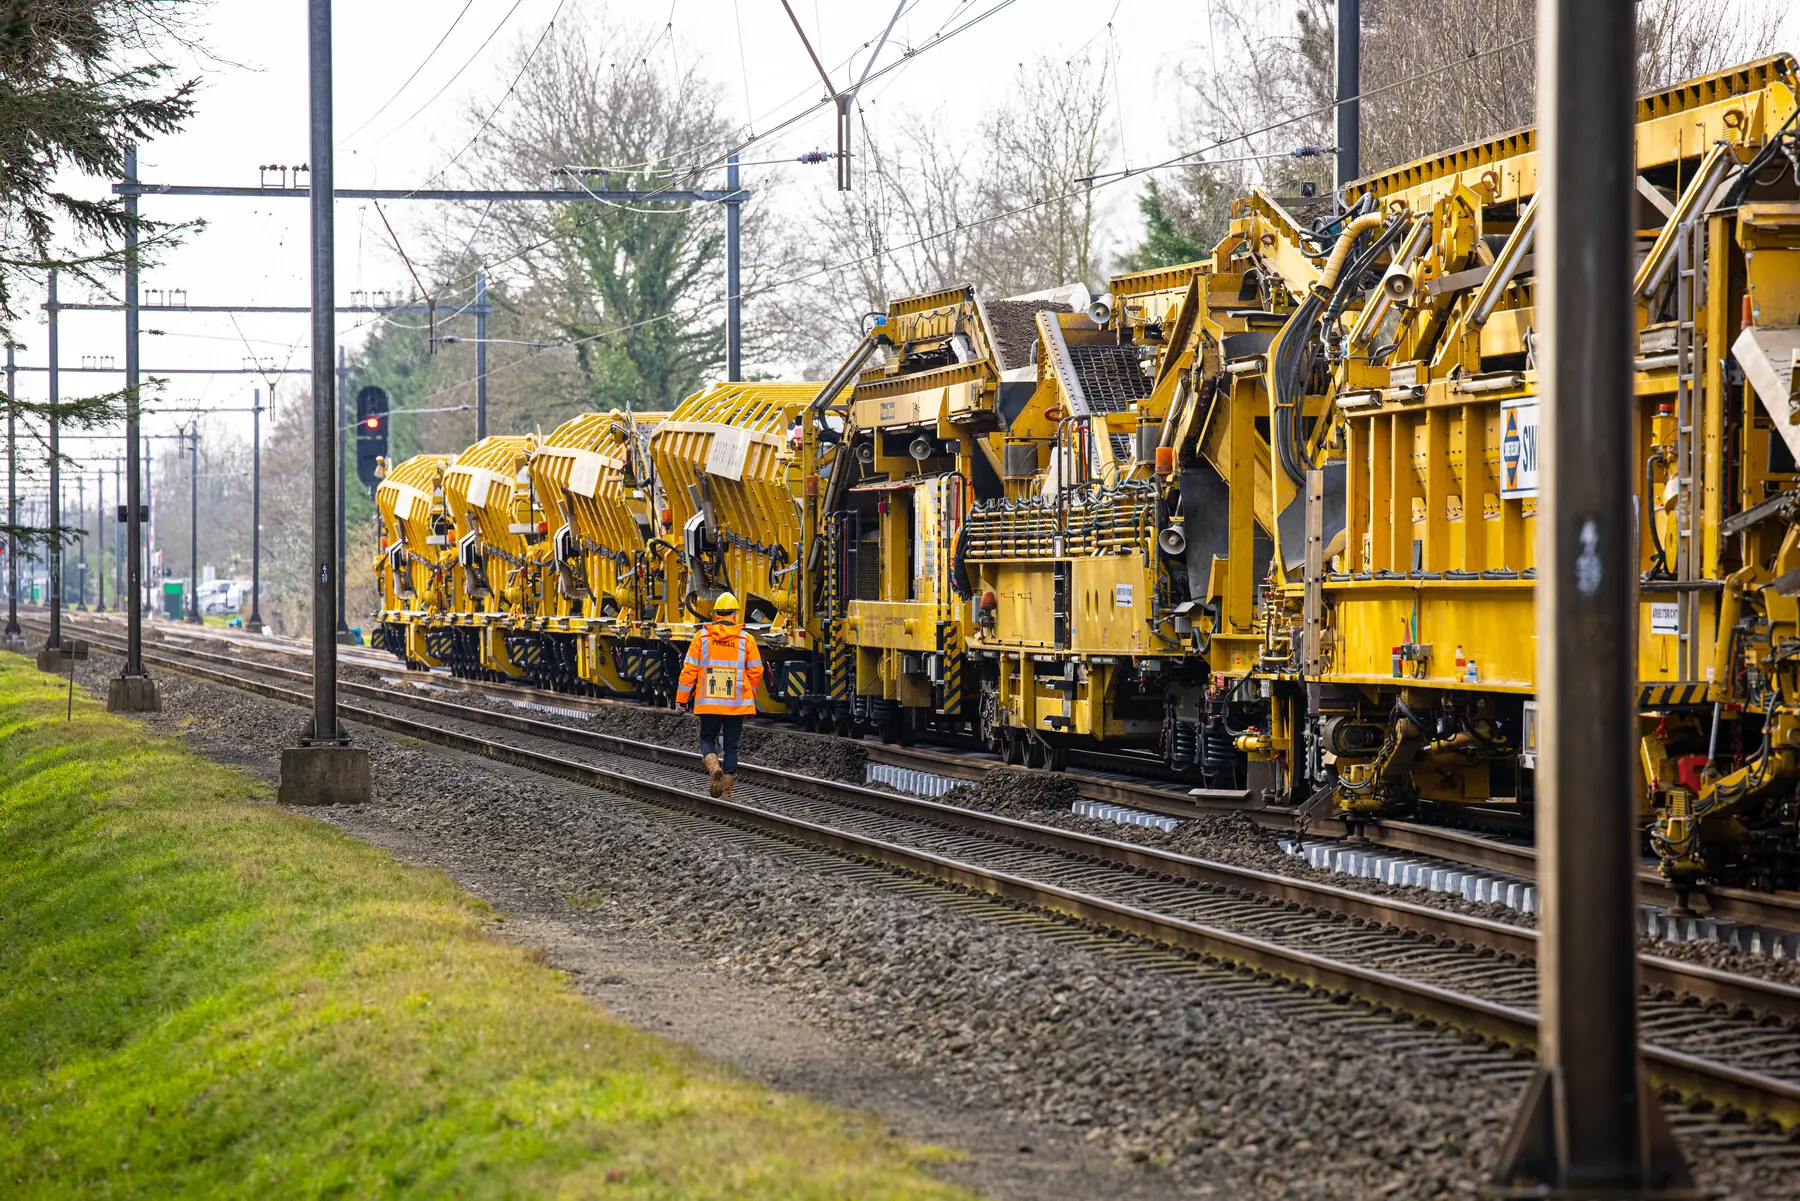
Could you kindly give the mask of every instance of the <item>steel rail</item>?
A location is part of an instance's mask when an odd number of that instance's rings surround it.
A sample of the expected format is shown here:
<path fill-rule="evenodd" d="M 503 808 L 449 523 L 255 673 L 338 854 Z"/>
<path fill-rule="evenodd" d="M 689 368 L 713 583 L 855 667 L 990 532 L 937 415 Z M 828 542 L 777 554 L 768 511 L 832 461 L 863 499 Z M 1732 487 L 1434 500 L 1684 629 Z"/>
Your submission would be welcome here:
<path fill-rule="evenodd" d="M 1506 1042 L 1528 1046 L 1536 1037 L 1536 1018 L 1531 1011 L 1166 914 L 736 801 L 711 798 L 674 785 L 340 701 L 341 718 L 659 804 L 701 812 L 710 818 L 986 893 L 1327 992 L 1358 997 L 1407 1016 L 1469 1028 Z M 764 768 L 751 768 L 774 786 L 843 801 L 870 802 L 890 811 L 946 816 L 984 830 L 1011 831 L 1023 841 L 1067 840 L 1064 845 L 1127 855 L 1142 857 L 1140 870 L 1187 865 L 1208 874 L 1197 880 L 1236 879 L 1239 887 L 1256 879 L 1299 888 L 1302 895 L 1370 903 L 1367 895 L 1000 817 Z M 1641 1050 L 1655 1078 L 1680 1092 L 1709 1097 L 1790 1126 L 1800 1125 L 1800 1084 L 1646 1042 Z M 432 700 L 427 709 L 468 720 L 502 719 L 492 724 L 522 732 L 584 735 L 595 742 L 621 744 L 657 763 L 691 764 L 692 752 Z M 308 694 L 197 663 L 156 655 L 159 666 L 304 707 Z M 1654 970 L 1671 969 L 1726 988 L 1743 986 L 1791 1005 L 1800 990 L 1682 963 L 1642 956 Z M 1402 914 L 1416 909 L 1483 927 L 1501 924 L 1379 898 L 1379 906 Z M 364 685 L 345 685 L 395 705 L 427 700 Z M 275 665 L 232 661 L 233 666 L 290 677 L 307 674 Z M 1501 927 L 1520 936 L 1536 932 Z"/>
<path fill-rule="evenodd" d="M 1348 839 L 1354 834 L 1360 842 L 1401 853 L 1421 855 L 1532 880 L 1537 876 L 1535 848 L 1414 821 L 1383 819 L 1360 823 L 1354 832 L 1336 818 L 1312 822 L 1307 833 L 1323 838 Z M 1290 810 L 1251 807 L 1241 802 L 1190 798 L 1151 784 L 1106 778 L 1076 769 L 1066 773 L 1083 799 L 1121 805 L 1184 819 L 1210 814 L 1237 813 L 1265 829 L 1293 834 L 1295 817 Z M 1800 893 L 1766 893 L 1714 885 L 1698 886 L 1679 897 L 1656 872 L 1647 869 L 1638 876 L 1639 901 L 1663 907 L 1682 900 L 1702 902 L 1700 916 L 1787 929 L 1800 929 Z M 872 761 L 973 782 L 982 778 L 999 763 L 945 749 L 859 743 Z M 632 701 L 572 696 L 520 685 L 431 676 L 432 685 L 477 694 L 486 693 L 566 706 L 602 714 L 613 706 L 640 707 Z M 212 638 L 261 647 L 272 654 L 304 654 L 295 643 L 245 632 L 183 630 L 179 639 Z M 370 656 L 353 664 L 365 670 L 418 675 L 383 656 Z M 793 737 L 835 739 L 834 735 L 809 733 L 782 723 L 768 722 Z"/>
<path fill-rule="evenodd" d="M 738 773 L 747 780 L 795 794 L 864 808 L 1015 843 L 1035 845 L 1074 858 L 1102 861 L 1162 878 L 1183 880 L 1231 895 L 1262 898 L 1306 911 L 1336 914 L 1361 923 L 1407 931 L 1528 961 L 1536 958 L 1537 930 L 1368 892 L 1196 857 L 1155 847 L 744 762 Z M 342 679 L 338 688 L 348 695 L 405 706 L 536 737 L 620 753 L 649 762 L 697 771 L 699 752 Z M 1646 989 L 1800 1025 L 1800 988 L 1666 957 L 1639 954 L 1640 976 Z M 303 682 L 311 680 L 305 669 L 247 661 L 185 648 L 181 654 L 227 667 L 246 668 Z M 182 660 L 167 659 L 165 665 L 181 670 Z"/>

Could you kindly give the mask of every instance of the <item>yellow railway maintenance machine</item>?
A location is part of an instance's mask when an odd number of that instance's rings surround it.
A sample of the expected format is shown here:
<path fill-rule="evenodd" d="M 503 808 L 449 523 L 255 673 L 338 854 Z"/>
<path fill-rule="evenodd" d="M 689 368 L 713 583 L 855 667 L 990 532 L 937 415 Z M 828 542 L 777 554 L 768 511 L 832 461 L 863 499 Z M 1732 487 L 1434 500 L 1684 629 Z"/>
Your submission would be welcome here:
<path fill-rule="evenodd" d="M 1405 811 L 1421 803 L 1528 806 L 1532 798 L 1537 380 L 1533 235 L 1538 166 L 1529 129 L 1422 160 L 1351 185 L 1349 212 L 1324 240 L 1262 194 L 1243 202 L 1203 281 L 1214 291 L 1250 277 L 1274 333 L 1255 355 L 1224 348 L 1201 441 L 1250 419 L 1273 455 L 1253 454 L 1256 523 L 1274 545 L 1251 625 L 1262 637 L 1250 678 L 1230 693 L 1267 704 L 1236 742 L 1289 799 L 1348 817 Z M 1795 714 L 1800 656 L 1800 425 L 1792 371 L 1800 333 L 1800 158 L 1795 149 L 1795 60 L 1783 55 L 1641 97 L 1638 107 L 1639 331 L 1635 444 L 1592 447 L 1593 454 L 1628 454 L 1642 466 L 1639 642 L 1646 829 L 1667 875 L 1794 885 L 1800 742 Z M 1249 477 L 1235 455 L 1230 504 Z M 1222 619 L 1244 598 L 1229 588 Z"/>
<path fill-rule="evenodd" d="M 961 557 L 971 505 L 1005 496 L 1000 458 L 988 440 L 1022 409 L 1035 386 L 1031 362 L 1035 314 L 1068 306 L 1043 300 L 980 300 L 969 286 L 894 301 L 833 381 L 822 390 L 806 435 L 824 475 L 808 486 L 821 548 L 815 568 L 816 620 L 826 646 L 827 697 L 817 716 L 842 732 L 872 730 L 888 741 L 906 741 L 927 727 L 954 734 L 969 730 L 976 716 L 976 682 L 968 676 L 973 601 Z"/>
<path fill-rule="evenodd" d="M 800 710 L 807 697 L 817 692 L 814 666 L 819 645 L 805 613 L 805 536 L 803 416 L 820 391 L 816 383 L 729 382 L 716 384 L 686 399 L 656 427 L 650 439 L 651 455 L 663 499 L 662 534 L 651 541 L 649 564 L 656 574 L 657 601 L 645 624 L 644 653 L 662 655 L 659 679 L 671 697 L 690 638 L 711 618 L 713 599 L 728 591 L 740 597 L 746 628 L 757 638 L 766 670 L 755 699 L 759 712 L 777 714 Z"/>
<path fill-rule="evenodd" d="M 587 413 L 563 423 L 535 447 L 530 464 L 530 483 L 547 538 L 532 549 L 542 555 L 538 612 L 520 624 L 536 632 L 539 649 L 534 678 L 557 691 L 653 695 L 672 686 L 659 670 L 663 656 L 646 656 L 634 641 L 662 582 L 650 572 L 660 491 L 650 467 L 649 439 L 664 414 Z"/>
<path fill-rule="evenodd" d="M 382 467 L 375 500 L 381 523 L 380 552 L 375 564 L 381 607 L 377 623 L 383 646 L 411 667 L 443 667 L 448 638 L 431 634 L 452 608 L 450 527 L 443 503 L 442 476 L 452 457 L 438 454 L 419 454 L 391 469 Z"/>
<path fill-rule="evenodd" d="M 453 571 L 452 610 L 447 615 L 447 664 L 458 677 L 524 681 L 541 656 L 535 639 L 517 631 L 521 620 L 537 616 L 541 600 L 540 583 L 545 557 L 534 548 L 543 541 L 544 527 L 532 504 L 529 467 L 535 440 L 527 436 L 490 436 L 459 454 L 443 473 L 444 506 L 452 524 Z"/>

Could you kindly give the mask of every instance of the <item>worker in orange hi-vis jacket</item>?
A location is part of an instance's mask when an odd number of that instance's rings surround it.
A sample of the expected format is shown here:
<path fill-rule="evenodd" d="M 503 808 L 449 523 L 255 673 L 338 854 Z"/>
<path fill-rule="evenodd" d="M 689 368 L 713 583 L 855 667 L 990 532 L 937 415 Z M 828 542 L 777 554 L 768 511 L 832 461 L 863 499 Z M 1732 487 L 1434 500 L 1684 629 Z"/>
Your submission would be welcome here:
<path fill-rule="evenodd" d="M 713 620 L 696 635 L 689 646 L 681 674 L 676 699 L 678 705 L 691 705 L 700 722 L 700 746 L 712 796 L 730 799 L 734 785 L 743 719 L 755 712 L 754 694 L 763 677 L 763 665 L 755 639 L 742 628 L 739 600 L 729 591 L 713 602 Z"/>

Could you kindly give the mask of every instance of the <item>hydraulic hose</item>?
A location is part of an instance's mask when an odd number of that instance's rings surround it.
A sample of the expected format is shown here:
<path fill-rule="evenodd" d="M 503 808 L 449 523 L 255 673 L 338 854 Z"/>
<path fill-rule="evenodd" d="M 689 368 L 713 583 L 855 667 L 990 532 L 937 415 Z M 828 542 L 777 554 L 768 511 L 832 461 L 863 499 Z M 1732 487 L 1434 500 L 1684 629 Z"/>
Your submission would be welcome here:
<path fill-rule="evenodd" d="M 1296 486 L 1304 482 L 1305 476 L 1297 445 L 1299 391 L 1305 371 L 1312 335 L 1326 301 L 1330 298 L 1358 236 L 1385 223 L 1380 213 L 1366 213 L 1350 221 L 1337 241 L 1317 282 L 1281 329 L 1269 351 L 1267 382 L 1274 406 L 1275 424 L 1273 440 L 1284 473 Z"/>

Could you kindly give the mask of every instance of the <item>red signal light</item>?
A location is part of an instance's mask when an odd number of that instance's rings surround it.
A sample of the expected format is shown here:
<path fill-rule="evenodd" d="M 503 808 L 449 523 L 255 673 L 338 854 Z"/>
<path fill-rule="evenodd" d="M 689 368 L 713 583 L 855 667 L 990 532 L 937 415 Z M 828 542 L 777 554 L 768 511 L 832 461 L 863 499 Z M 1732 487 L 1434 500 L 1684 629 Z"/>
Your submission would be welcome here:
<path fill-rule="evenodd" d="M 380 418 L 376 416 L 369 416 L 364 422 L 365 427 L 372 430 L 380 428 Z"/>

